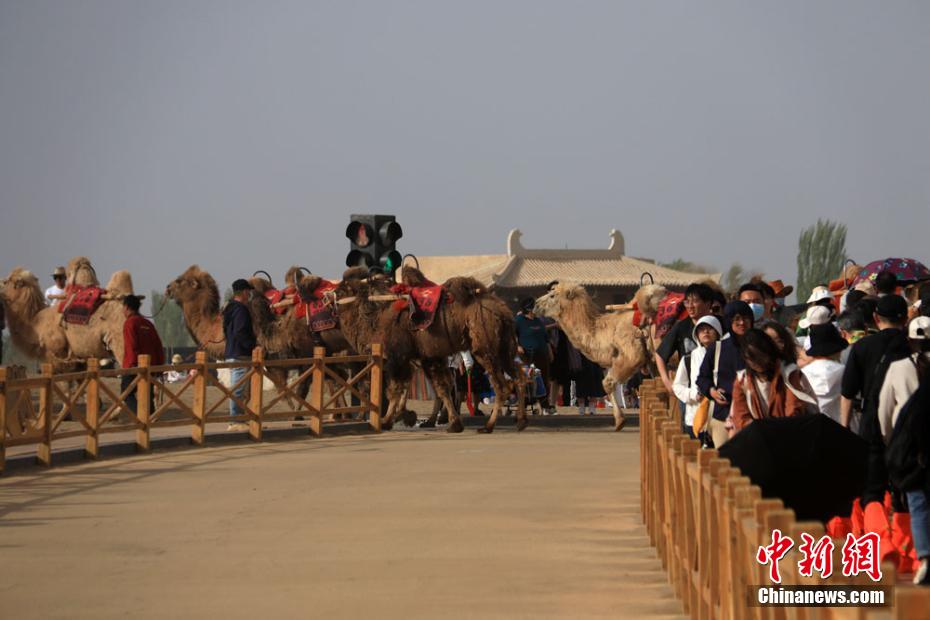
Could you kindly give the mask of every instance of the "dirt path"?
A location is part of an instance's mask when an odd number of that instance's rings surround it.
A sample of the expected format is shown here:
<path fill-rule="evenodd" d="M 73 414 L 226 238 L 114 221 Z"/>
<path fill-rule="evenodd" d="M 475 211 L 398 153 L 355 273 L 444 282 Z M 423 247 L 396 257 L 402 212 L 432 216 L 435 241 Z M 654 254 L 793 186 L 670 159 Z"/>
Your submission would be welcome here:
<path fill-rule="evenodd" d="M 5 615 L 18 618 L 215 617 L 380 617 L 399 618 L 680 617 L 681 610 L 647 541 L 639 517 L 638 434 L 634 432 L 529 430 L 521 434 L 503 431 L 490 436 L 407 433 L 283 441 L 161 453 L 26 473 L 0 480 L 0 552 L 5 570 L 0 585 L 0 607 Z"/>

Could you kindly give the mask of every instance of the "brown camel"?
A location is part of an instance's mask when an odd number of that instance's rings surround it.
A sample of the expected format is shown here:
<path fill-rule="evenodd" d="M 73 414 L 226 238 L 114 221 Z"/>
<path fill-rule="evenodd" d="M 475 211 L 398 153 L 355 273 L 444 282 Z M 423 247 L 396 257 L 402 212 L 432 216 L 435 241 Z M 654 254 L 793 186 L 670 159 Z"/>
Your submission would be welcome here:
<path fill-rule="evenodd" d="M 413 327 L 410 305 L 374 300 L 373 296 L 390 294 L 392 283 L 384 278 L 374 277 L 368 279 L 365 270 L 349 269 L 337 291 L 337 296 L 352 302 L 338 305 L 343 332 L 358 350 L 364 350 L 374 341 L 382 342 L 386 353 L 385 366 L 388 379 L 388 409 L 382 424 L 382 428 L 391 428 L 394 417 L 403 406 L 415 362 L 421 366 L 450 415 L 449 432 L 461 432 L 464 427 L 451 398 L 452 378 L 446 359 L 460 351 L 471 351 L 476 360 L 488 371 L 495 393 L 499 395 L 483 431 L 492 433 L 504 399 L 511 391 L 511 377 L 518 376 L 514 361 L 516 349 L 512 314 L 505 304 L 475 279 L 459 277 L 449 279 L 443 286 L 451 299 L 441 304 L 432 323 L 426 329 L 418 330 Z M 410 266 L 402 268 L 402 282 L 408 286 L 421 286 L 428 283 L 422 273 Z M 518 429 L 522 430 L 527 424 L 522 406 L 518 412 Z"/>
<path fill-rule="evenodd" d="M 193 265 L 168 285 L 166 295 L 181 306 L 187 328 L 193 338 L 213 359 L 223 359 L 225 354 L 225 336 L 223 332 L 219 290 L 213 277 L 197 265 Z M 317 339 L 302 319 L 297 318 L 294 312 L 278 316 L 273 313 L 267 301 L 262 295 L 256 294 L 248 305 L 257 342 L 265 351 L 268 359 L 312 358 L 314 346 L 327 346 L 325 339 Z M 266 369 L 268 376 L 279 389 L 286 385 L 289 368 L 276 366 Z M 305 400 L 311 381 L 309 375 L 297 386 L 296 395 Z M 333 351 L 345 351 L 345 340 L 332 335 L 328 343 Z M 250 281 L 260 292 L 271 287 L 270 281 L 254 276 Z M 294 366 L 302 374 L 306 367 Z"/>
<path fill-rule="evenodd" d="M 86 325 L 69 324 L 64 321 L 56 306 L 47 306 L 36 275 L 17 266 L 2 283 L 0 291 L 13 344 L 28 357 L 53 364 L 55 372 L 66 372 L 81 369 L 88 359 L 114 357 L 118 363 L 123 359 L 123 324 L 125 319 L 120 298 L 132 292 L 132 280 L 128 271 L 115 272 L 106 288 L 108 297 L 93 314 Z M 82 259 L 82 264 L 89 266 L 89 261 Z"/>
<path fill-rule="evenodd" d="M 632 307 L 616 312 L 605 313 L 600 311 L 582 286 L 565 283 L 559 283 L 537 300 L 535 310 L 537 314 L 555 319 L 574 347 L 589 359 L 607 370 L 603 383 L 604 390 L 612 402 L 615 421 L 615 430 L 620 431 L 626 422 L 615 396 L 616 386 L 625 382 L 652 357 L 647 330 L 636 327 L 633 323 L 634 312 Z M 667 294 L 665 288 L 658 285 L 645 285 L 638 290 L 634 299 L 643 317 L 654 317 L 661 299 Z"/>
<path fill-rule="evenodd" d="M 225 355 L 225 339 L 222 327 L 222 316 L 220 312 L 220 293 L 213 277 L 196 265 L 192 265 L 166 287 L 166 296 L 178 303 L 181 307 L 187 329 L 194 341 L 198 343 L 211 358 L 222 360 Z"/>

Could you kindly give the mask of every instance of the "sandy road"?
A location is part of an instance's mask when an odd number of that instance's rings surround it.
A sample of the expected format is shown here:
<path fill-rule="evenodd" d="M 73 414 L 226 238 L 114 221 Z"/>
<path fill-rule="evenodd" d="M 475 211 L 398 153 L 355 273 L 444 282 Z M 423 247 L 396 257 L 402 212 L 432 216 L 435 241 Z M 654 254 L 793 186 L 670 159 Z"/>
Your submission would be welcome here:
<path fill-rule="evenodd" d="M 681 612 L 639 521 L 638 433 L 599 430 L 557 431 L 532 429 L 520 434 L 503 430 L 491 436 L 422 432 L 282 441 L 164 452 L 47 470 L 34 469 L 0 480 L 0 553 L 5 571 L 0 583 L 0 616 L 14 618 L 144 617 L 399 618 L 680 617 Z"/>

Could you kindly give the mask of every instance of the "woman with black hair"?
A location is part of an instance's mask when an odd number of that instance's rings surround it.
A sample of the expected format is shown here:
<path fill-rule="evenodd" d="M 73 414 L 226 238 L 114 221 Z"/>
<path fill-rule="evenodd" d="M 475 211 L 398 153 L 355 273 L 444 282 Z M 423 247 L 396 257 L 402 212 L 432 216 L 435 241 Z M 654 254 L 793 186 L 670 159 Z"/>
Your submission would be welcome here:
<path fill-rule="evenodd" d="M 730 415 L 734 434 L 756 419 L 771 417 L 790 417 L 817 411 L 817 401 L 805 379 L 796 365 L 782 363 L 783 354 L 772 339 L 761 329 L 752 328 L 741 338 L 740 353 L 746 368 L 738 372 L 734 382 Z"/>

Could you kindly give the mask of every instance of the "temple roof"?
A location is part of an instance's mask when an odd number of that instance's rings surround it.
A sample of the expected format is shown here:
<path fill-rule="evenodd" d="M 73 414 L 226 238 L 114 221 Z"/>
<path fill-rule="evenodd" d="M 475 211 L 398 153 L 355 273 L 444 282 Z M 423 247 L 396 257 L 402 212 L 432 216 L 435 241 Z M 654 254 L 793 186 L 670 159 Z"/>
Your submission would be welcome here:
<path fill-rule="evenodd" d="M 610 230 L 610 246 L 605 250 L 571 249 L 532 249 L 523 247 L 520 241 L 522 234 L 517 228 L 509 233 L 507 254 L 496 255 L 419 257 L 420 268 L 428 278 L 439 282 L 456 275 L 474 277 L 486 285 L 502 288 L 528 288 L 544 286 L 555 280 L 576 283 L 588 286 L 639 286 L 643 272 L 650 273 L 657 284 L 674 287 L 683 287 L 698 280 L 709 278 L 719 282 L 720 274 L 698 274 L 679 271 L 660 266 L 651 260 L 625 256 L 623 235 L 618 231 Z"/>

